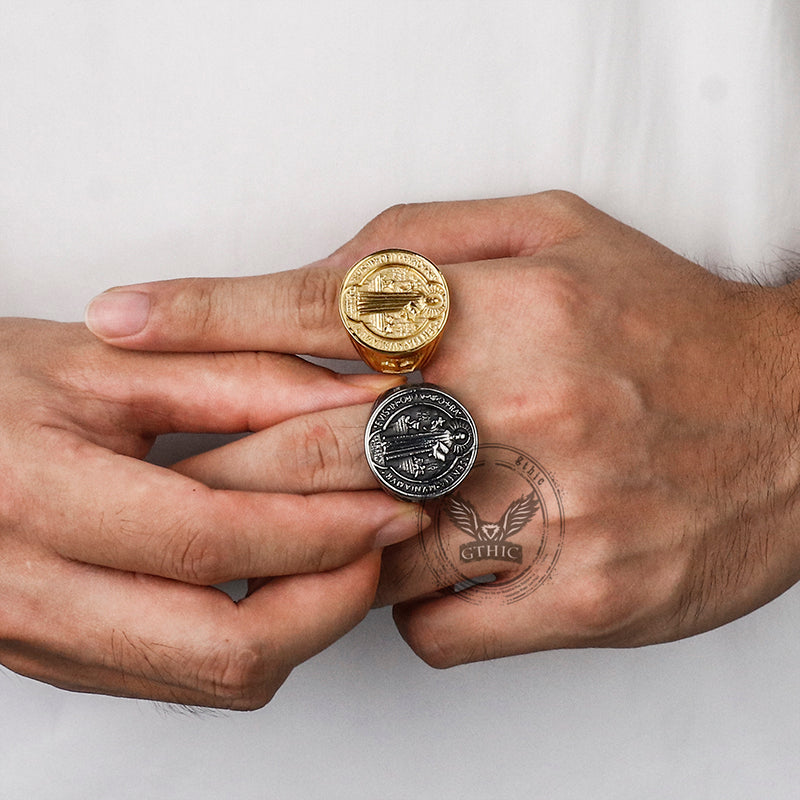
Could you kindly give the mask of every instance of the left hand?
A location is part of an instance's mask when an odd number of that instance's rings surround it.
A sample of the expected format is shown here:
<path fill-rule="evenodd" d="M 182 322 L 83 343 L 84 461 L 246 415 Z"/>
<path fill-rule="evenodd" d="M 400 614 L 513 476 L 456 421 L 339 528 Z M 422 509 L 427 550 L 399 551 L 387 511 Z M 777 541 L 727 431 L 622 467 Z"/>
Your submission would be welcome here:
<path fill-rule="evenodd" d="M 395 620 L 413 649 L 435 666 L 557 647 L 638 645 L 689 636 L 739 617 L 786 590 L 800 576 L 800 543 L 794 525 L 798 492 L 796 399 L 800 390 L 793 366 L 798 360 L 796 287 L 775 290 L 724 281 L 570 195 L 549 193 L 523 198 L 399 207 L 382 214 L 331 258 L 301 270 L 242 280 L 158 283 L 137 288 L 151 299 L 146 325 L 106 340 L 120 347 L 157 350 L 270 350 L 339 358 L 353 357 L 353 349 L 338 318 L 336 297 L 347 266 L 378 248 L 401 247 L 421 252 L 444 267 L 453 298 L 449 327 L 423 378 L 449 389 L 474 414 L 482 442 L 494 443 L 457 496 L 462 502 L 430 507 L 435 523 L 428 532 L 385 551 L 379 597 L 395 605 Z M 303 492 L 374 487 L 363 456 L 362 436 L 369 409 L 365 406 L 302 415 L 224 449 L 179 465 L 179 469 L 214 486 Z M 294 472 L 296 484 L 276 470 L 264 472 L 265 454 L 277 448 L 308 467 Z M 522 548 L 521 564 L 488 549 L 479 560 L 464 544 L 504 542 L 504 536 Z M 496 583 L 453 594 L 449 586 L 491 572 Z M 521 497 L 531 501 L 513 526 L 508 517 Z"/>
<path fill-rule="evenodd" d="M 383 376 L 342 377 L 294 357 L 265 354 L 142 354 L 104 346 L 82 326 L 21 319 L 0 320 L 0 664 L 26 676 L 69 689 L 232 708 L 254 708 L 265 704 L 295 666 L 323 649 L 357 623 L 372 605 L 380 567 L 379 549 L 388 542 L 417 534 L 419 519 L 413 508 L 380 492 L 335 492 L 304 497 L 283 493 L 215 491 L 190 478 L 142 461 L 157 435 L 181 431 L 218 432 L 267 428 L 302 408 L 309 411 L 371 401 L 388 386 Z M 213 584 L 253 576 L 274 577 L 237 604 Z"/>

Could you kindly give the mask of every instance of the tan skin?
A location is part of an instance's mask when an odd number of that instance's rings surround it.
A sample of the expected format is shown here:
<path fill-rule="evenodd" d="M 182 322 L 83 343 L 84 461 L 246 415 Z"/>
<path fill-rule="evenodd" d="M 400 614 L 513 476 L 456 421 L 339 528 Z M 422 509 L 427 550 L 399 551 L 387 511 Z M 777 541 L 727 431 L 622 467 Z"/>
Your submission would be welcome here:
<path fill-rule="evenodd" d="M 150 311 L 142 331 L 106 337 L 119 348 L 188 351 L 263 350 L 349 359 L 354 353 L 335 311 L 338 285 L 348 266 L 369 252 L 392 246 L 419 251 L 444 267 L 453 297 L 451 318 L 440 348 L 423 377 L 449 389 L 473 412 L 482 440 L 509 444 L 534 456 L 561 486 L 565 523 L 564 544 L 553 579 L 518 603 L 470 602 L 446 592 L 426 565 L 419 537 L 385 550 L 377 603 L 392 603 L 399 631 L 420 656 L 436 667 L 555 647 L 642 645 L 689 636 L 733 620 L 777 596 L 800 578 L 796 492 L 798 485 L 796 286 L 768 289 L 722 280 L 565 192 L 528 197 L 396 207 L 379 216 L 332 257 L 302 270 L 240 280 L 166 282 L 133 287 L 150 298 Z M 361 440 L 369 404 L 304 413 L 225 448 L 186 461 L 176 469 L 213 486 L 262 491 L 366 490 L 375 486 L 364 461 Z M 289 471 L 270 466 L 275 450 L 288 453 Z M 474 567 L 475 575 L 509 567 L 489 562 Z M 102 335 L 100 313 L 90 308 L 89 324 Z"/>
<path fill-rule="evenodd" d="M 417 532 L 414 510 L 375 491 L 336 493 L 306 497 L 290 494 L 212 490 L 192 479 L 142 461 L 157 434 L 173 431 L 263 430 L 296 413 L 300 402 L 306 412 L 369 401 L 387 386 L 386 380 L 345 379 L 289 356 L 244 354 L 152 356 L 113 349 L 95 339 L 83 326 L 11 319 L 0 321 L 0 464 L 0 663 L 12 670 L 65 688 L 211 706 L 254 708 L 267 702 L 294 666 L 335 641 L 363 617 L 372 601 L 379 572 L 378 547 Z M 212 584 L 253 574 L 278 576 L 238 604 Z"/>

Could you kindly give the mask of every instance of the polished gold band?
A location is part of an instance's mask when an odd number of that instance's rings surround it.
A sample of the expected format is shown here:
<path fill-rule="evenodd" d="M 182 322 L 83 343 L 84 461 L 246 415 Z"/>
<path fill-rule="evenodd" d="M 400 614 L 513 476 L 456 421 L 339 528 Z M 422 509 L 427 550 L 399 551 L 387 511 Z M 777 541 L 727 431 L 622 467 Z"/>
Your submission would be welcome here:
<path fill-rule="evenodd" d="M 399 355 L 384 352 L 365 346 L 352 337 L 355 349 L 364 362 L 372 369 L 379 372 L 394 374 L 400 374 L 409 373 L 422 368 L 427 364 L 434 353 L 438 344 L 438 340 L 416 351 L 405 352 Z"/>

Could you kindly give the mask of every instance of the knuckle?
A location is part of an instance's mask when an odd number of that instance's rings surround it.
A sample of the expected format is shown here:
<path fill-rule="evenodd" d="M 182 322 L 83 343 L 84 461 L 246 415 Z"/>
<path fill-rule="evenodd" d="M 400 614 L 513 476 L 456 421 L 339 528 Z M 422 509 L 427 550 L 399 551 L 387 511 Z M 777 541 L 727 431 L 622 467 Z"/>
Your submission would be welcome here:
<path fill-rule="evenodd" d="M 546 311 L 544 318 L 552 332 L 560 337 L 570 334 L 580 321 L 584 324 L 591 310 L 592 296 L 581 276 L 560 262 L 555 262 L 538 267 L 535 273 L 536 289 L 542 309 Z"/>
<path fill-rule="evenodd" d="M 210 585 L 222 582 L 230 578 L 227 569 L 228 559 L 223 555 L 220 545 L 206 530 L 196 529 L 188 531 L 181 529 L 172 536 L 172 543 L 164 550 L 167 554 L 164 571 L 166 575 L 176 576 L 189 583 L 200 585 Z"/>
<path fill-rule="evenodd" d="M 367 227 L 379 233 L 392 232 L 403 229 L 411 213 L 416 206 L 411 204 L 395 204 L 385 209 L 377 215 Z"/>
<path fill-rule="evenodd" d="M 584 219 L 591 205 L 578 195 L 566 190 L 555 189 L 545 191 L 535 196 L 550 210 L 553 215 L 576 222 Z"/>
<path fill-rule="evenodd" d="M 372 241 L 383 242 L 382 247 L 406 246 L 407 242 L 397 240 L 405 237 L 409 231 L 413 231 L 420 219 L 430 207 L 429 204 L 421 203 L 394 204 L 385 209 L 366 225 L 357 238 L 365 238 Z"/>
<path fill-rule="evenodd" d="M 596 408 L 598 401 L 592 390 L 579 376 L 565 374 L 555 377 L 542 393 L 537 413 L 539 424 L 548 426 L 554 440 L 563 443 L 564 453 L 571 457 L 585 452 L 597 435 L 599 421 L 597 419 Z M 514 421 L 518 425 L 524 424 L 526 411 L 524 406 L 525 398 L 518 397 Z"/>
<path fill-rule="evenodd" d="M 333 487 L 335 475 L 343 461 L 344 446 L 337 431 L 327 420 L 319 416 L 303 418 L 296 439 L 300 446 L 297 451 L 298 462 L 297 467 L 298 474 L 305 476 L 310 492 L 324 492 Z"/>
<path fill-rule="evenodd" d="M 426 622 L 422 614 L 412 612 L 411 618 L 404 620 L 395 615 L 396 623 L 404 639 L 415 654 L 431 667 L 437 669 L 445 669 L 478 659 L 469 657 L 464 647 L 464 640 Z"/>
<path fill-rule="evenodd" d="M 569 614 L 573 629 L 582 641 L 592 645 L 612 644 L 629 623 L 634 611 L 634 607 L 629 590 L 608 574 L 600 574 L 588 578 L 584 577 L 573 593 Z"/>
<path fill-rule="evenodd" d="M 571 238 L 584 232 L 594 209 L 588 203 L 578 196 L 570 192 L 561 190 L 551 190 L 530 196 L 531 207 L 538 222 L 537 228 L 540 232 L 544 232 L 544 242 L 553 243 Z"/>
<path fill-rule="evenodd" d="M 347 620 L 351 627 L 354 627 L 365 619 L 371 610 L 375 601 L 378 577 L 378 571 L 376 568 L 375 579 L 373 582 L 363 584 L 362 588 L 354 590 L 350 595 L 349 600 L 349 614 Z"/>
<path fill-rule="evenodd" d="M 195 326 L 198 333 L 202 338 L 206 338 L 215 330 L 215 291 L 209 286 L 204 286 L 199 290 L 196 301 L 195 318 Z"/>
<path fill-rule="evenodd" d="M 200 682 L 206 692 L 213 697 L 215 705 L 235 710 L 255 710 L 264 706 L 271 700 L 278 688 L 288 675 L 289 670 L 270 663 L 259 643 L 245 640 L 236 642 L 230 641 L 213 652 L 201 667 Z"/>
<path fill-rule="evenodd" d="M 169 644 L 153 642 L 123 629 L 113 629 L 105 663 L 129 681 L 134 695 L 149 696 L 136 687 L 139 681 L 155 682 L 165 689 L 171 687 L 174 698 L 164 698 L 172 702 L 189 702 L 193 705 L 241 710 L 254 710 L 267 704 L 291 671 L 269 655 L 256 636 L 240 636 L 227 629 L 221 632 L 210 650 L 198 652 Z"/>
<path fill-rule="evenodd" d="M 525 308 L 534 308 L 536 324 L 528 326 L 534 339 L 520 339 L 516 344 L 521 354 L 540 348 L 572 356 L 558 369 L 549 364 L 543 364 L 541 370 L 542 378 L 535 411 L 537 416 L 551 425 L 555 422 L 569 426 L 577 435 L 585 432 L 590 412 L 600 405 L 594 374 L 587 380 L 588 372 L 581 359 L 587 346 L 586 322 L 594 312 L 592 298 L 578 277 L 559 263 L 553 262 L 538 266 L 530 273 L 533 301 Z M 482 410 L 492 429 L 506 430 L 524 428 L 529 424 L 531 406 L 529 390 L 513 382 L 506 382 L 497 388 L 503 399 Z"/>
<path fill-rule="evenodd" d="M 296 285 L 289 287 L 290 296 L 294 300 L 287 306 L 294 309 L 294 323 L 302 329 L 322 330 L 330 326 L 333 318 L 332 311 L 338 309 L 338 291 L 340 278 L 332 269 L 317 266 L 298 270 L 295 274 Z"/>
<path fill-rule="evenodd" d="M 219 308 L 221 302 L 219 284 L 212 281 L 200 279 L 188 279 L 183 285 L 175 298 L 173 307 L 177 317 L 195 336 L 208 337 L 216 332 L 217 322 L 224 313 L 224 309 Z"/>

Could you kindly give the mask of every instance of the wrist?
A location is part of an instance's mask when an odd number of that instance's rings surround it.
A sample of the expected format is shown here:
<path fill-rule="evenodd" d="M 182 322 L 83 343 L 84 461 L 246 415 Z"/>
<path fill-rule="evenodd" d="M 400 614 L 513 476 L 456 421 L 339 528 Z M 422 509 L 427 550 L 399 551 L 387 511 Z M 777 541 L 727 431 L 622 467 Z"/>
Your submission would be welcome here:
<path fill-rule="evenodd" d="M 753 458 L 759 462 L 759 494 L 768 495 L 772 519 L 768 520 L 776 540 L 784 539 L 791 548 L 793 562 L 797 564 L 796 581 L 800 575 L 800 435 L 800 281 L 779 288 L 749 287 L 742 293 L 746 315 L 742 328 L 752 353 L 748 384 L 742 388 L 749 394 L 754 425 L 762 428 L 763 450 Z"/>

